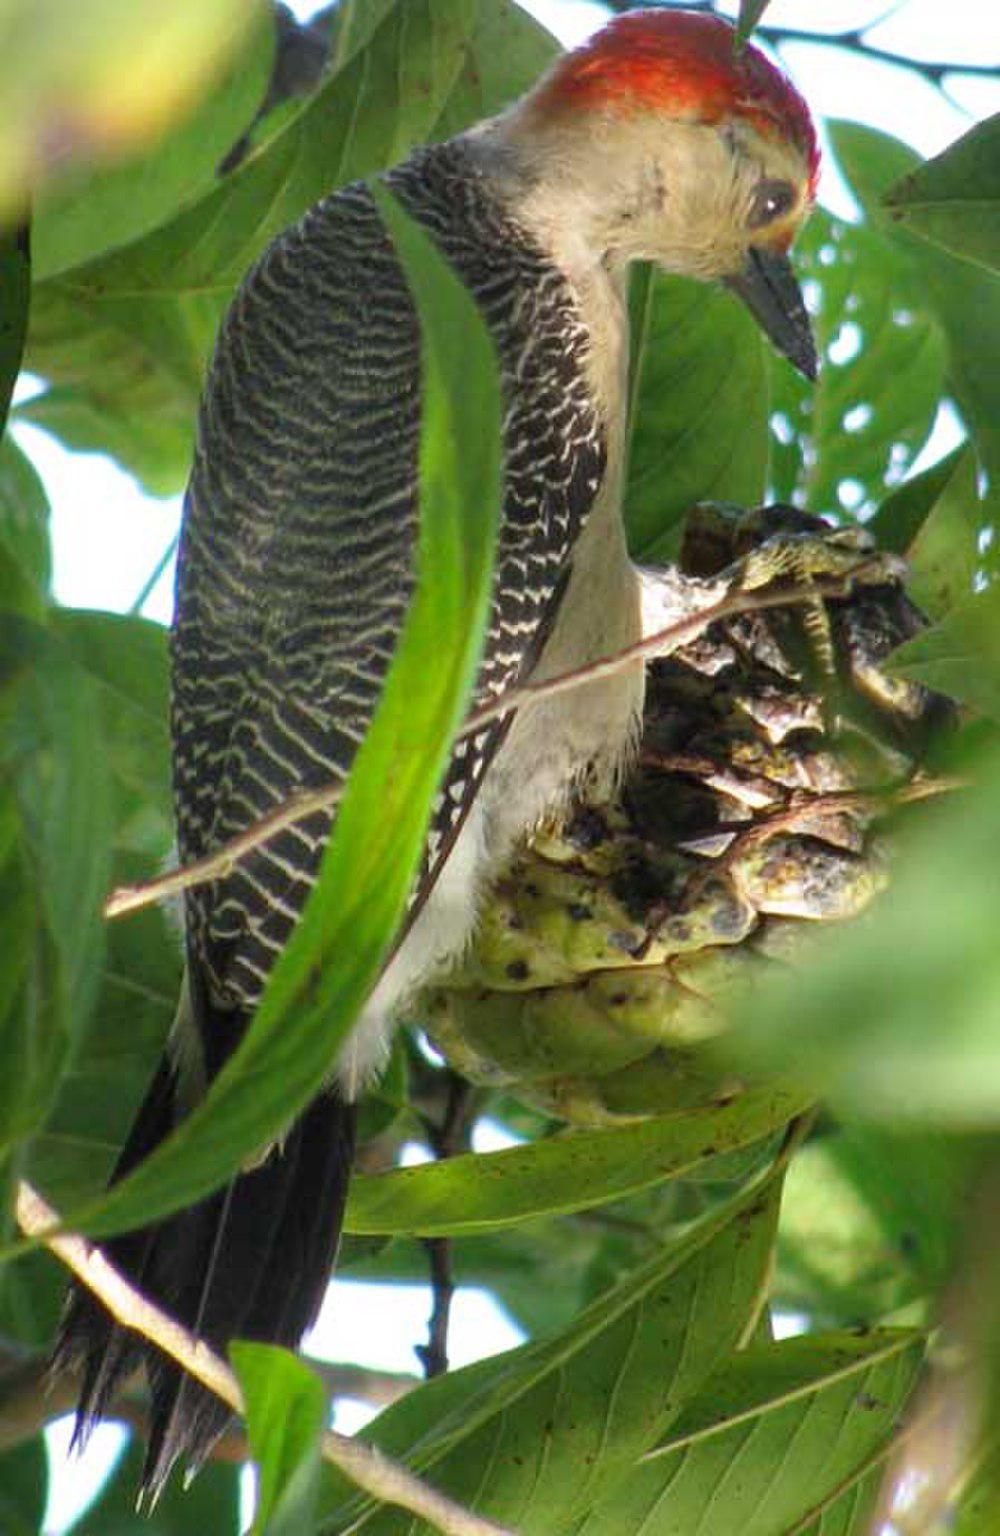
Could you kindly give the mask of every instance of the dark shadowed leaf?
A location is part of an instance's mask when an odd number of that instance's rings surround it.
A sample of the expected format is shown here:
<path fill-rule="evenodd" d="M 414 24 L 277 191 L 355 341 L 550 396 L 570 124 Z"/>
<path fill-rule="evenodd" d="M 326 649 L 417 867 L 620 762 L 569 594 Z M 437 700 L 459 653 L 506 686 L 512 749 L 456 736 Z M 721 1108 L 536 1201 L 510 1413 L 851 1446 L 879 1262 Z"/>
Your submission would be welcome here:
<path fill-rule="evenodd" d="M 501 480 L 499 377 L 492 341 L 470 295 L 419 228 L 381 191 L 378 198 L 412 284 L 423 328 L 424 403 L 420 453 L 420 519 L 416 590 L 372 727 L 358 752 L 316 887 L 275 969 L 247 1037 L 201 1104 L 167 1142 L 101 1202 L 101 1231 L 189 1202 L 231 1173 L 248 1154 L 281 1132 L 323 1082 L 376 976 L 402 916 L 422 848 L 433 799 L 478 661 L 489 599 Z"/>
<path fill-rule="evenodd" d="M 29 590 L 34 592 L 37 598 L 26 611 L 32 616 L 41 617 L 48 594 L 51 575 L 51 554 L 49 536 L 49 503 L 44 487 L 33 465 L 8 435 L 0 439 L 0 538 L 6 553 L 16 564 Z"/>
<path fill-rule="evenodd" d="M 4 429 L 13 388 L 20 368 L 27 327 L 31 277 L 29 233 L 27 225 L 10 226 L 0 217 L 0 434 Z"/>
<path fill-rule="evenodd" d="M 54 1098 L 69 1049 L 85 1028 L 96 993 L 103 953 L 101 908 L 110 869 L 111 793 L 90 681 L 45 631 L 8 617 L 0 636 L 0 674 L 4 714 L 2 764 L 4 779 L 0 824 L 3 828 L 0 897 L 4 911 L 4 970 L 0 988 L 0 1054 L 6 1065 L 0 1080 L 0 1136 L 23 1135 Z"/>
<path fill-rule="evenodd" d="M 777 1188 L 774 1181 L 695 1226 L 579 1314 L 566 1332 L 444 1377 L 411 1394 L 381 1416 L 365 1435 L 463 1502 L 529 1536 L 565 1529 L 631 1469 L 635 1460 L 674 1419 L 708 1373 L 734 1347 L 756 1319 L 777 1213 Z M 335 1529 L 367 1507 L 331 1474 L 327 1512 Z M 410 1517 L 368 1505 L 359 1527 L 369 1536 L 385 1536 L 410 1529 Z"/>
<path fill-rule="evenodd" d="M 40 1434 L 0 1455 L 0 1527 L 6 1536 L 36 1536 L 42 1529 L 48 1491 L 48 1468 L 45 1442 Z"/>
<path fill-rule="evenodd" d="M 258 1498 L 252 1536 L 299 1536 L 308 1530 L 315 1510 L 319 1487 L 321 1434 L 324 1427 L 326 1408 L 323 1386 L 318 1377 L 290 1352 L 270 1346 L 236 1341 L 229 1351 L 245 1397 L 247 1430 L 252 1458 L 259 1472 Z"/>

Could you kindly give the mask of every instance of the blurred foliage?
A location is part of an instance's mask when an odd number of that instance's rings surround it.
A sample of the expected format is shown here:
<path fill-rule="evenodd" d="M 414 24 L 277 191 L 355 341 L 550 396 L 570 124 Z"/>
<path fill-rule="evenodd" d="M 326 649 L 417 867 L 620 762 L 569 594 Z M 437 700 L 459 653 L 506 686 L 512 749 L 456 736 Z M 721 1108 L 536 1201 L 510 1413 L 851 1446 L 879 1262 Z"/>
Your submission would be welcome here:
<path fill-rule="evenodd" d="M 350 1273 L 392 1282 L 426 1277 L 426 1251 L 413 1234 L 450 1231 L 457 1278 L 488 1287 L 526 1330 L 523 1347 L 427 1384 L 381 1415 L 367 1434 L 475 1506 L 528 1532 L 864 1536 L 933 1324 L 968 1290 L 988 1290 L 995 1267 L 969 1240 L 970 1190 L 992 1191 L 1000 1113 L 1000 619 L 995 584 L 1000 472 L 1000 119 L 991 119 L 926 165 L 906 145 L 858 124 L 830 124 L 831 146 L 860 206 L 855 222 L 818 211 L 797 248 L 825 367 L 813 391 L 770 353 L 733 297 L 646 272 L 634 281 L 631 440 L 626 506 L 632 548 L 641 559 L 674 557 L 691 501 L 783 499 L 847 525 L 861 518 L 912 565 L 914 591 L 933 624 L 897 654 L 896 675 L 948 691 L 968 708 L 944 764 L 972 785 L 958 798 L 896 815 L 893 886 L 861 923 L 817 934 L 811 963 L 756 987 L 729 1029 L 725 1068 L 797 1076 L 720 1104 L 572 1131 L 509 1081 L 476 1089 L 473 1106 L 524 1143 L 511 1151 L 394 1170 L 403 1143 L 427 1141 L 441 1107 L 441 1069 L 400 1049 L 370 1107 L 343 1262 Z M 512 0 L 344 0 L 331 18 L 332 59 L 275 89 L 295 29 L 235 0 L 139 4 L 134 0 L 0 0 L 0 404 L 23 366 L 43 387 L 12 412 L 76 448 L 106 451 L 157 495 L 183 486 L 211 338 L 240 278 L 271 237 L 325 192 L 495 111 L 533 81 L 556 48 Z M 0 1137 L 6 1186 L 26 1170 L 66 1211 L 97 1198 L 173 1017 L 181 962 L 169 915 L 151 910 L 103 929 L 98 912 L 108 887 L 153 876 L 171 850 L 166 636 L 137 616 L 64 611 L 52 599 L 47 495 L 33 467 L 8 436 L 0 446 L 0 1060 Z M 316 1083 L 334 1046 L 315 1029 L 311 1056 L 281 1040 L 282 1011 L 323 948 L 350 926 L 362 982 L 392 927 L 406 872 L 389 891 L 387 833 L 403 828 L 414 858 L 436 765 L 417 753 L 386 814 L 387 740 L 421 710 L 444 742 L 472 661 L 490 559 L 485 524 L 467 569 L 461 489 L 496 477 L 488 435 L 469 424 L 493 411 L 488 356 L 440 346 L 435 399 L 456 411 L 435 440 L 484 450 L 424 465 L 451 493 L 450 511 L 426 536 L 455 665 L 439 698 L 425 684 L 444 629 L 417 614 L 409 660 L 357 788 L 353 846 L 375 848 L 371 888 L 327 885 L 327 919 L 305 924 L 269 1007 L 270 1044 L 234 1061 L 218 1143 L 180 1145 L 157 1183 L 123 1195 L 116 1216 L 186 1199 L 266 1135 Z M 240 1359 L 272 1529 L 410 1528 L 315 1466 L 316 1389 L 289 1361 L 252 1349 Z M 237 1469 L 215 1464 L 139 1522 L 133 1496 L 141 1448 L 134 1438 L 74 1536 L 238 1530 Z M 12 1357 L 44 1350 L 55 1326 L 62 1277 L 46 1254 L 12 1255 L 0 1271 L 0 1331 Z M 960 1536 L 995 1536 L 1000 1500 L 994 1408 L 977 1440 L 959 1444 L 951 1497 Z M 0 1527 L 38 1533 L 46 1487 L 41 1437 L 16 1428 L 0 1444 Z M 976 1401 L 1000 1403 L 996 1317 L 965 1338 Z M 941 463 L 913 471 L 942 403 L 955 409 L 964 439 Z M 803 1145 L 779 1157 L 782 1127 L 815 1093 L 830 1106 Z M 429 334 L 443 335 L 433 260 L 410 249 Z M 771 1343 L 766 1307 L 801 1314 L 812 1330 L 805 1339 Z M 742 0 L 744 30 L 762 17 L 761 0 Z M 977 1223 L 997 1232 L 997 1209 L 979 1201 Z M 20 220 L 29 189 L 35 205 L 30 244 Z"/>

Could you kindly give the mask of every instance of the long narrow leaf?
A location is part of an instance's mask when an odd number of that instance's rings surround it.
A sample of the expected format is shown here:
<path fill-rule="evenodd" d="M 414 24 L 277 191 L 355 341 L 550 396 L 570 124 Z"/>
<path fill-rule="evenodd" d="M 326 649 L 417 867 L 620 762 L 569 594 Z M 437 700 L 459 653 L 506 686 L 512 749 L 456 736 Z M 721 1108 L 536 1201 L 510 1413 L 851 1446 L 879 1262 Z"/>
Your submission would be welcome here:
<path fill-rule="evenodd" d="M 686 1176 L 717 1156 L 758 1142 L 777 1131 L 807 1106 L 808 1098 L 795 1089 L 775 1085 L 746 1094 L 717 1110 L 668 1114 L 639 1124 L 571 1134 L 491 1154 L 458 1156 L 439 1162 L 356 1179 L 344 1226 L 350 1232 L 422 1235 L 457 1235 L 485 1231 L 535 1217 L 575 1211 L 636 1192 L 667 1179 Z"/>
<path fill-rule="evenodd" d="M 423 418 L 420 451 L 420 522 L 416 590 L 373 724 L 357 756 L 313 893 L 272 975 L 247 1037 L 204 1101 L 163 1147 L 83 1218 L 93 1232 L 106 1232 L 187 1204 L 224 1180 L 256 1149 L 278 1135 L 321 1085 L 375 980 L 402 917 L 425 838 L 432 803 L 477 665 L 489 599 L 501 483 L 500 394 L 493 344 L 470 295 L 429 241 L 383 191 L 377 199 L 411 280 L 423 333 Z"/>

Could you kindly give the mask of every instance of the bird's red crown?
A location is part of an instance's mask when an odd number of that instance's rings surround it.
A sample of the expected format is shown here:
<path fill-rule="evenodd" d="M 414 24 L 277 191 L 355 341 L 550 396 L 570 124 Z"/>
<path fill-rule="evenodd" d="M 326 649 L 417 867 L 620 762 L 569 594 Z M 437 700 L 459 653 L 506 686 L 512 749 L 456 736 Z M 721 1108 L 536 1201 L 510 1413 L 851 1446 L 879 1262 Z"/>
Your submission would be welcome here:
<path fill-rule="evenodd" d="M 751 44 L 736 52 L 734 30 L 723 18 L 699 12 L 643 9 L 620 14 L 580 48 L 563 56 L 546 78 L 536 99 L 540 109 L 554 113 L 583 109 L 625 112 L 649 109 L 712 124 L 729 115 L 747 119 L 760 131 L 788 136 L 805 155 L 813 187 L 818 174 L 819 153 L 815 129 L 807 104 L 785 75 Z"/>

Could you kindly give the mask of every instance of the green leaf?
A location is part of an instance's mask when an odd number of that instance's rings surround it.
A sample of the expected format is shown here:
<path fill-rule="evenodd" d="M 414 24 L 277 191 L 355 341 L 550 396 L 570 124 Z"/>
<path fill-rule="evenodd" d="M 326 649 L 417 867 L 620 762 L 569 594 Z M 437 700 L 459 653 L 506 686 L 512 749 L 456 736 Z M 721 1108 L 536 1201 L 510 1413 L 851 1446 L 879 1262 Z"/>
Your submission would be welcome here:
<path fill-rule="evenodd" d="M 665 1440 L 643 1459 L 576 1529 L 574 1536 L 685 1536 L 697 1531 L 699 1536 L 792 1536 L 807 1530 L 813 1536 L 865 1536 L 876 1486 L 870 1477 L 875 1458 L 891 1440 L 923 1357 L 923 1337 L 901 1329 L 856 1336 L 805 1337 L 751 1348 L 728 1359 L 687 1406 Z M 867 1497 L 859 1504 L 856 1493 L 863 1482 Z"/>
<path fill-rule="evenodd" d="M 151 1513 L 136 1512 L 136 1494 L 145 1452 L 145 1446 L 133 1437 L 94 1504 L 70 1528 L 64 1536 L 194 1536 L 237 1536 L 241 1529 L 239 1517 L 240 1467 L 208 1461 L 188 1488 L 178 1479 L 171 1479 Z"/>
<path fill-rule="evenodd" d="M 28 1177 L 48 1194 L 59 1210 L 70 1210 L 101 1194 L 165 1043 L 176 1008 L 182 970 L 180 941 L 165 912 L 149 909 L 108 927 L 106 956 L 96 1003 L 70 1062 L 51 1113 L 26 1149 Z M 126 868 L 123 872 L 137 878 L 139 871 Z"/>
<path fill-rule="evenodd" d="M 478 663 L 489 601 L 501 485 L 500 400 L 498 370 L 491 339 L 471 296 L 424 234 L 381 190 L 375 190 L 412 285 L 422 328 L 423 414 L 420 449 L 420 516 L 416 589 L 372 726 L 357 753 L 315 888 L 271 976 L 247 1037 L 200 1105 L 166 1143 L 99 1204 L 80 1218 L 98 1232 L 109 1231 L 189 1203 L 224 1180 L 252 1152 L 280 1134 L 326 1079 L 398 929 L 422 851 L 432 804 Z"/>
<path fill-rule="evenodd" d="M 637 1457 L 669 1426 L 709 1372 L 734 1348 L 757 1317 L 772 1243 L 779 1191 L 773 1181 L 697 1224 L 578 1315 L 566 1332 L 435 1380 L 393 1405 L 364 1434 L 388 1453 L 399 1457 L 465 1504 L 529 1536 L 567 1528 L 630 1471 Z M 330 1495 L 323 1511 L 333 1529 L 343 1529 L 356 1518 L 367 1536 L 411 1530 L 410 1517 L 360 1501 L 338 1475 L 329 1474 Z"/>
<path fill-rule="evenodd" d="M 919 530 L 911 542 L 907 554 L 909 571 L 907 585 L 910 595 L 931 616 L 939 618 L 970 598 L 980 580 L 983 563 L 981 541 L 986 514 L 979 495 L 977 460 L 972 448 L 967 445 L 958 454 Z"/>
<path fill-rule="evenodd" d="M 926 469 L 910 477 L 888 494 L 868 524 L 879 548 L 905 555 L 946 487 L 965 450 L 959 447 Z"/>
<path fill-rule="evenodd" d="M 17 567 L 33 597 L 24 607 L 17 605 L 17 610 L 35 618 L 42 618 L 51 578 L 51 554 L 49 536 L 49 504 L 42 482 L 30 461 L 8 435 L 0 439 L 0 542 Z M 9 609 L 10 602 L 2 604 Z"/>
<path fill-rule="evenodd" d="M 849 1123 L 811 1140 L 794 1158 L 785 1182 L 773 1302 L 781 1308 L 807 1314 L 814 1323 L 841 1328 L 888 1316 L 916 1303 L 926 1306 L 952 1275 L 963 1236 L 962 1214 L 980 1158 L 979 1141 L 915 1131 L 908 1134 L 884 1126 Z M 920 1168 L 919 1180 L 900 1179 L 900 1168 Z"/>
<path fill-rule="evenodd" d="M 320 1446 L 326 1411 L 324 1389 L 318 1377 L 290 1352 L 275 1347 L 238 1341 L 230 1347 L 230 1356 L 244 1394 L 246 1424 L 252 1457 L 259 1471 L 258 1498 L 252 1536 L 299 1536 L 310 1527 L 318 1497 L 321 1463 Z"/>
<path fill-rule="evenodd" d="M 141 240 L 38 284 L 34 292 L 27 365 L 51 384 L 49 389 L 19 409 L 19 418 L 49 429 L 73 449 L 109 451 L 156 495 L 180 490 L 187 474 L 201 383 L 218 325 L 240 278 L 272 238 L 338 185 L 394 164 L 418 144 L 436 140 L 498 110 L 532 83 L 553 46 L 512 0 L 396 0 L 338 69 L 266 144 L 189 208 Z"/>
<path fill-rule="evenodd" d="M 668 1179 L 690 1176 L 694 1169 L 727 1152 L 763 1141 L 805 1108 L 809 1100 L 794 1089 L 774 1086 L 752 1091 L 717 1109 L 671 1114 L 635 1124 L 590 1132 L 575 1132 L 491 1154 L 471 1154 L 378 1175 L 355 1177 L 344 1222 L 346 1232 L 439 1235 L 468 1234 L 517 1223 L 532 1217 L 579 1210 L 638 1191 Z"/>
<path fill-rule="evenodd" d="M 77 168 L 42 191 L 33 208 L 32 246 L 34 282 L 44 281 L 145 235 L 203 196 L 215 183 L 220 162 L 247 129 L 264 99 L 274 54 L 274 22 L 268 8 L 251 5 L 249 31 L 212 85 L 210 92 L 197 100 L 181 121 L 172 124 L 142 153 L 112 167 Z"/>
<path fill-rule="evenodd" d="M 886 192 L 883 199 L 891 218 L 910 231 L 960 257 L 976 261 L 1000 276 L 1000 113 L 977 125 L 944 152 L 902 178 Z"/>
<path fill-rule="evenodd" d="M 995 747 L 968 766 L 974 787 L 940 804 L 920 818 L 894 860 L 892 885 L 865 917 L 850 926 L 818 936 L 795 977 L 778 976 L 742 1004 L 731 1039 L 755 1063 L 783 1064 L 793 1051 L 798 1071 L 842 1112 L 907 1128 L 952 1126 L 957 1129 L 995 1128 L 1000 1104 L 1000 956 L 995 938 L 1000 926 L 1000 797 L 1000 764 Z"/>
<path fill-rule="evenodd" d="M 853 226 L 817 210 L 796 245 L 796 268 L 815 294 L 814 325 L 821 366 L 818 382 L 811 387 L 782 360 L 773 361 L 773 424 L 772 480 L 777 500 L 795 502 L 816 513 L 865 514 L 881 500 L 886 485 L 900 479 L 928 436 L 943 388 L 945 353 L 939 325 L 911 278 L 907 263 L 883 234 L 867 226 Z"/>
<path fill-rule="evenodd" d="M 727 500 L 752 505 L 763 499 L 767 468 L 768 371 L 765 359 L 765 344 L 753 320 L 732 296 L 699 283 L 647 270 L 640 273 L 633 287 L 633 329 L 630 436 L 625 501 L 630 548 L 638 559 L 668 558 L 677 553 L 684 513 L 699 499 Z"/>
<path fill-rule="evenodd" d="M 898 648 L 889 660 L 888 668 L 894 675 L 919 682 L 972 706 L 995 720 L 1000 720 L 1000 586 L 994 585 L 970 597 L 948 613 L 942 620 Z"/>
<path fill-rule="evenodd" d="M 740 47 L 746 42 L 750 35 L 761 19 L 771 0 L 740 0 L 740 5 L 737 29 L 737 42 Z"/>
<path fill-rule="evenodd" d="M 7 1065 L 0 1082 L 0 1138 L 25 1134 L 55 1096 L 68 1051 L 85 1027 L 95 996 L 103 953 L 101 909 L 109 874 L 111 798 L 93 694 L 88 680 L 46 632 L 9 618 L 0 628 L 0 700 L 5 726 L 0 757 L 5 783 L 0 805 L 0 902 L 4 906 L 5 968 L 0 977 L 0 1054 Z"/>
<path fill-rule="evenodd" d="M 889 219 L 881 199 L 888 188 L 920 163 L 912 150 L 888 136 L 856 124 L 829 123 L 829 132 L 837 158 L 869 217 L 877 221 L 909 263 L 913 282 L 942 324 L 948 347 L 948 385 L 975 440 L 994 489 L 1000 484 L 1000 376 L 994 362 L 1000 351 L 1000 276 L 929 243 Z"/>
<path fill-rule="evenodd" d="M 79 0 L 70 13 L 58 0 L 8 0 L 0 18 L 0 222 L 53 167 L 107 157 L 157 135 L 208 87 L 223 64 L 231 57 L 258 9 L 242 0 L 180 0 L 166 8 L 156 0 L 135 0 L 124 7 L 119 0 Z"/>
<path fill-rule="evenodd" d="M 0 1527 L 7 1536 L 34 1536 L 41 1531 L 48 1493 L 48 1465 L 44 1438 L 39 1434 L 0 1455 Z"/>
<path fill-rule="evenodd" d="M 30 244 L 27 224 L 5 227 L 5 221 L 0 218 L 0 434 L 4 429 L 13 388 L 20 368 L 27 328 L 30 290 Z"/>
<path fill-rule="evenodd" d="M 150 879 L 167 858 L 174 837 L 169 751 L 169 680 L 166 629 L 136 615 L 123 615 L 62 608 L 53 613 L 53 627 L 76 665 L 92 682 L 106 760 L 112 772 L 117 790 L 115 840 L 117 848 L 138 849 L 148 856 L 144 874 Z"/>

